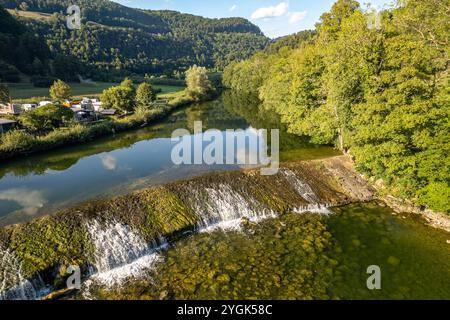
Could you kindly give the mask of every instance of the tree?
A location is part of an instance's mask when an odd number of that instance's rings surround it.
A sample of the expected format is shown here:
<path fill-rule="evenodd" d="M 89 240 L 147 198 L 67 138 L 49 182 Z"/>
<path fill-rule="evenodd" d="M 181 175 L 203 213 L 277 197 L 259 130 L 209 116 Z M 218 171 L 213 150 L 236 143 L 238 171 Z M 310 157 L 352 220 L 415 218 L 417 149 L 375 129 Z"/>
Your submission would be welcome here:
<path fill-rule="evenodd" d="M 127 77 L 128 78 L 126 78 L 121 82 L 120 86 L 128 88 L 135 90 L 134 85 L 132 80 Z"/>
<path fill-rule="evenodd" d="M 70 98 L 71 94 L 71 87 L 61 80 L 58 80 L 54 82 L 49 91 L 50 95 L 51 98 L 56 101 L 62 101 Z"/>
<path fill-rule="evenodd" d="M 45 131 L 49 131 L 62 126 L 65 122 L 70 121 L 73 117 L 73 112 L 70 108 L 57 104 L 49 104 L 47 105 L 22 114 L 19 119 L 22 125 L 31 131 L 41 132 Z"/>
<path fill-rule="evenodd" d="M 208 77 L 206 68 L 194 65 L 194 66 L 188 69 L 186 73 L 186 80 L 187 88 L 186 90 L 188 94 L 193 100 L 198 101 L 208 97 L 213 91 L 212 85 Z"/>
<path fill-rule="evenodd" d="M 0 102 L 1 104 L 5 104 L 10 102 L 10 94 L 8 86 L 5 84 L 0 84 Z"/>
<path fill-rule="evenodd" d="M 389 192 L 396 196 L 413 200 L 417 205 L 424 205 L 438 211 L 450 212 L 450 204 L 448 200 L 450 175 L 450 133 L 449 49 L 448 5 L 438 0 L 423 1 L 417 0 L 399 1 L 397 7 L 380 13 L 380 28 L 373 28 L 368 21 L 368 13 L 359 9 L 359 4 L 352 0 L 338 0 L 329 13 L 325 13 L 317 27 L 317 37 L 310 42 L 269 51 L 265 55 L 257 54 L 249 60 L 229 65 L 224 72 L 224 85 L 240 92 L 248 92 L 258 95 L 262 102 L 262 110 L 272 109 L 278 113 L 289 132 L 302 136 L 309 136 L 312 142 L 323 144 L 335 143 L 339 148 L 350 152 L 355 160 L 357 169 L 375 180 L 381 179 Z"/>
<path fill-rule="evenodd" d="M 136 102 L 137 106 L 142 106 L 146 107 L 150 106 L 152 102 L 156 99 L 156 95 L 151 85 L 145 82 L 141 84 L 140 84 L 136 92 Z"/>
<path fill-rule="evenodd" d="M 118 86 L 112 87 L 107 89 L 103 91 L 101 98 L 104 107 L 114 109 L 127 113 L 133 111 L 136 105 L 136 91 L 133 85 L 132 81 L 127 78 Z"/>

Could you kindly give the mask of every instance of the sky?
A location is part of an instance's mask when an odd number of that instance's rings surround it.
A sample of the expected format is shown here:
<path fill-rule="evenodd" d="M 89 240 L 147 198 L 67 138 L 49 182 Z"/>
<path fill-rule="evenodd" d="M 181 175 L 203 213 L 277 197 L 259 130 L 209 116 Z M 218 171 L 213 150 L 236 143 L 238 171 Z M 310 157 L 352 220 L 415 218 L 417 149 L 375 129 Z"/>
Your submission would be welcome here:
<path fill-rule="evenodd" d="M 303 30 L 310 29 L 314 29 L 315 23 L 318 22 L 322 13 L 329 11 L 332 5 L 337 0 L 113 0 L 113 1 L 129 7 L 158 10 L 173 10 L 202 16 L 212 18 L 237 17 L 242 17 L 248 19 L 255 24 L 259 26 L 266 36 L 274 38 L 294 33 Z M 362 5 L 369 3 L 376 8 L 382 8 L 390 4 L 395 0 L 361 0 Z"/>

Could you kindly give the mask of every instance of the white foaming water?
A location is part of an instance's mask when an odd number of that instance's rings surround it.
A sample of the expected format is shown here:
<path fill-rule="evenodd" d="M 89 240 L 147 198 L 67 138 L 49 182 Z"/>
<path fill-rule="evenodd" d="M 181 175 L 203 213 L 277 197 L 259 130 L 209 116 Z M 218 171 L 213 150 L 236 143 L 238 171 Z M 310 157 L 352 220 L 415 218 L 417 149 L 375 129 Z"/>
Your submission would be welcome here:
<path fill-rule="evenodd" d="M 219 184 L 216 189 L 206 188 L 207 200 L 200 200 L 193 197 L 195 210 L 200 219 L 199 228 L 201 232 L 211 232 L 219 229 L 224 230 L 241 230 L 241 219 L 245 218 L 252 222 L 258 222 L 269 218 L 273 218 L 277 216 L 275 212 L 263 207 L 254 199 L 246 200 L 243 196 L 236 192 L 228 185 L 224 184 Z"/>
<path fill-rule="evenodd" d="M 128 226 L 114 222 L 103 225 L 96 221 L 94 221 L 88 225 L 88 230 L 95 248 L 95 266 L 98 272 L 102 273 L 127 264 L 149 253 L 151 249 L 150 245 L 146 243 L 143 239 Z"/>
<path fill-rule="evenodd" d="M 320 203 L 319 197 L 315 194 L 311 187 L 306 183 L 298 178 L 294 172 L 288 169 L 282 169 L 281 171 L 283 175 L 284 175 L 286 179 L 295 189 L 303 199 L 310 203 Z"/>
<path fill-rule="evenodd" d="M 298 208 L 294 208 L 293 212 L 301 214 L 306 213 L 313 213 L 325 215 L 329 215 L 333 213 L 329 210 L 330 206 L 329 205 L 317 204 L 312 204 L 314 205 L 309 205 Z"/>
<path fill-rule="evenodd" d="M 324 204 L 320 203 L 320 199 L 314 192 L 310 186 L 305 182 L 299 179 L 294 172 L 288 169 L 282 169 L 281 172 L 285 177 L 287 181 L 291 184 L 302 198 L 306 200 L 309 204 L 305 206 L 298 208 L 294 208 L 293 212 L 302 214 L 305 213 L 313 213 L 325 215 L 328 215 L 332 213 L 329 209 L 332 205 Z"/>
<path fill-rule="evenodd" d="M 45 294 L 44 291 L 44 285 L 42 281 L 39 277 L 32 282 L 26 279 L 22 275 L 22 268 L 21 264 L 15 255 L 8 249 L 4 250 L 0 248 L 0 300 L 36 300 Z"/>
<path fill-rule="evenodd" d="M 93 221 L 88 227 L 89 233 L 95 246 L 95 266 L 98 272 L 92 276 L 85 284 L 85 288 L 89 291 L 89 287 L 93 282 L 97 282 L 109 287 L 116 285 L 131 277 L 137 278 L 142 275 L 144 271 L 153 267 L 160 257 L 158 252 L 168 247 L 166 238 L 161 238 L 148 243 L 129 227 L 123 224 L 114 222 L 103 225 L 97 221 Z"/>

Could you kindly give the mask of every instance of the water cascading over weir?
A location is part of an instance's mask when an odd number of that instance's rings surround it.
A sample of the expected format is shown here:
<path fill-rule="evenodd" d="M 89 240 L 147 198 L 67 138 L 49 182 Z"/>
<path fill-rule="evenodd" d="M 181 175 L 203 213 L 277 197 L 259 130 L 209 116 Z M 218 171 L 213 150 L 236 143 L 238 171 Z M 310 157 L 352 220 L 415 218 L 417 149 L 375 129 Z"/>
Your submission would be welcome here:
<path fill-rule="evenodd" d="M 59 277 L 57 281 L 50 276 L 56 274 L 72 265 L 80 265 L 85 280 L 95 278 L 110 284 L 129 276 L 137 277 L 143 269 L 148 268 L 158 261 L 158 254 L 172 242 L 193 232 L 206 232 L 218 229 L 240 229 L 243 221 L 256 222 L 288 212 L 330 214 L 329 207 L 370 199 L 372 192 L 361 179 L 338 161 L 336 163 L 324 160 L 291 164 L 282 168 L 276 176 L 261 176 L 258 170 L 239 171 L 215 174 L 143 190 L 107 201 L 97 201 L 31 222 L 27 228 L 12 226 L 0 230 L 0 247 L 2 256 L 0 260 L 0 299 L 36 299 L 42 297 L 43 288 L 60 289 L 65 276 Z M 25 245 L 48 246 L 62 252 L 47 252 L 45 257 L 34 251 L 20 252 Z M 341 176 L 352 175 L 353 181 L 344 181 Z M 40 234 L 35 241 L 32 234 L 22 234 L 27 231 Z M 29 267 L 25 275 L 21 272 L 23 263 Z M 43 282 L 37 274 L 45 274 Z M 32 263 L 39 260 L 39 266 Z"/>
<path fill-rule="evenodd" d="M 22 274 L 22 267 L 20 262 L 9 249 L 4 250 L 0 246 L 0 300 L 33 300 L 37 299 L 46 292 L 46 289 L 43 280 L 38 276 L 31 280 L 25 279 Z"/>

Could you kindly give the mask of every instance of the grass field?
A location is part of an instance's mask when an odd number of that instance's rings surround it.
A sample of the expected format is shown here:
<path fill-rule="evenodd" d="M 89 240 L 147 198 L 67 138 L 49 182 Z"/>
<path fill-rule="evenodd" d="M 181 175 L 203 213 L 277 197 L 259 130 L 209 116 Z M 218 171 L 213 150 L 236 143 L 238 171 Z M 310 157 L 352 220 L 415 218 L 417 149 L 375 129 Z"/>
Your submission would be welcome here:
<path fill-rule="evenodd" d="M 43 100 L 48 98 L 49 94 L 49 88 L 37 88 L 30 84 L 8 84 L 10 91 L 11 96 L 15 102 L 20 102 L 26 100 L 34 99 L 39 100 Z M 80 98 L 84 96 L 91 96 L 89 97 L 99 96 L 103 91 L 103 90 L 112 86 L 119 85 L 115 83 L 98 82 L 95 84 L 89 84 L 71 83 L 69 84 L 72 90 L 72 94 L 74 98 Z M 155 85 L 154 87 L 162 90 L 161 95 L 180 91 L 184 89 L 183 87 L 173 86 Z"/>
<path fill-rule="evenodd" d="M 26 11 L 18 10 L 17 13 L 20 17 L 38 20 L 45 21 L 50 20 L 52 16 L 52 14 L 36 12 Z M 11 15 L 15 16 L 16 14 L 16 10 L 11 9 L 7 9 L 7 10 Z"/>

